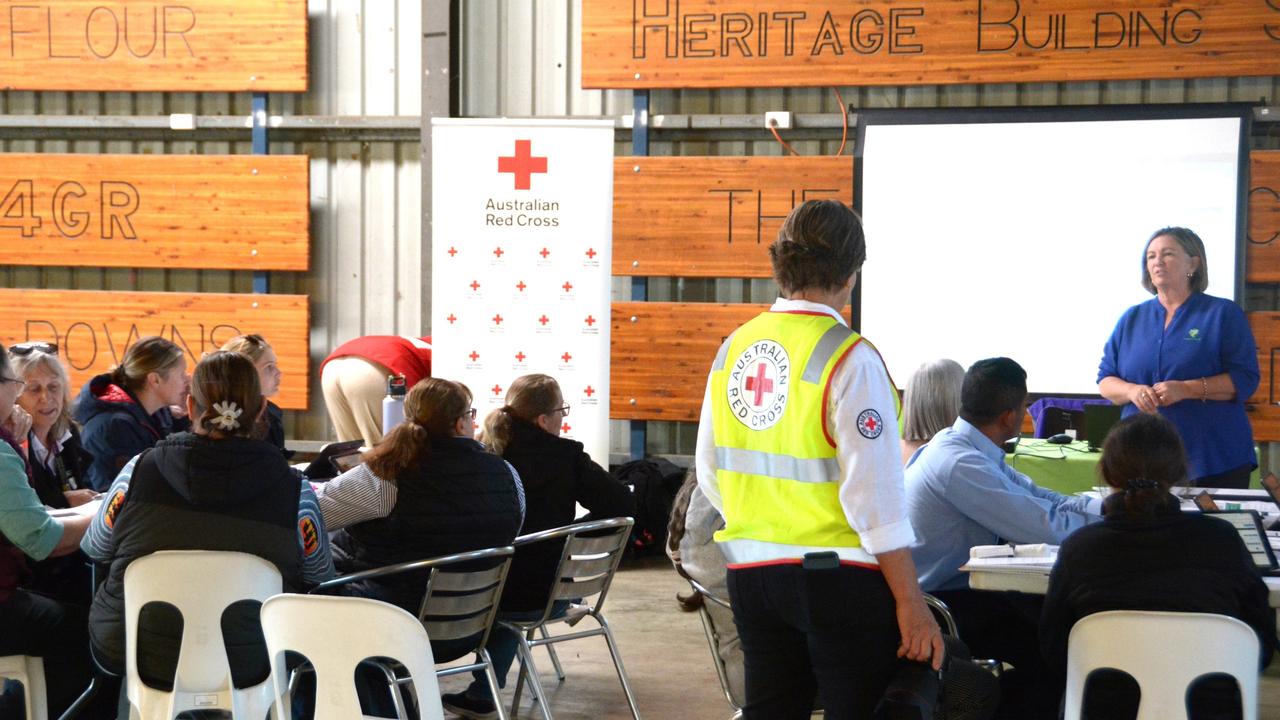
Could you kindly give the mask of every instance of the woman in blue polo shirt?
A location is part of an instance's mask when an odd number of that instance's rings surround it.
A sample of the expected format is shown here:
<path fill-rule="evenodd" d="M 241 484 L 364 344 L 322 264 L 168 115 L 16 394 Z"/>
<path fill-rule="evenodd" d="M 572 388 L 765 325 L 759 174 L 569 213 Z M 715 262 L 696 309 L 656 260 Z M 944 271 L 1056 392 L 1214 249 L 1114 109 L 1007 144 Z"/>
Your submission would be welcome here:
<path fill-rule="evenodd" d="M 1118 405 L 1123 405 L 1125 417 L 1138 412 L 1158 413 L 1174 423 L 1187 450 L 1191 477 L 1197 486 L 1246 488 L 1256 460 L 1251 427 L 1243 404 L 1260 383 L 1256 344 L 1243 310 L 1232 301 L 1207 295 L 1207 264 L 1203 241 L 1188 228 L 1172 227 L 1155 231 L 1144 250 L 1142 285 L 1157 297 L 1128 309 L 1119 321 L 1105 346 L 1098 377 L 1100 394 Z"/>

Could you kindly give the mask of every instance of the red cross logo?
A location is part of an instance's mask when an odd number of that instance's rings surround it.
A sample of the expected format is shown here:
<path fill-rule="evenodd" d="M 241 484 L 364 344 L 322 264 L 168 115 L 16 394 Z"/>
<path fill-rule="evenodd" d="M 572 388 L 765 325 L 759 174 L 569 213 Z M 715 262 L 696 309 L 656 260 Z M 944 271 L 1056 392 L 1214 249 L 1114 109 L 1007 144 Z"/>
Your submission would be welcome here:
<path fill-rule="evenodd" d="M 566 281 L 562 287 L 566 293 L 570 292 L 574 286 L 570 282 Z"/>
<path fill-rule="evenodd" d="M 540 324 L 545 327 L 549 321 L 549 319 L 544 313 L 539 319 Z"/>
<path fill-rule="evenodd" d="M 766 363 L 758 363 L 757 370 L 755 376 L 746 378 L 745 388 L 749 391 L 754 391 L 754 397 L 753 404 L 760 407 L 763 403 L 763 398 L 765 393 L 771 393 L 773 390 L 773 380 L 766 378 Z"/>
<path fill-rule="evenodd" d="M 527 357 L 522 351 L 518 351 L 514 357 L 516 358 L 518 362 L 523 362 L 526 357 Z"/>
<path fill-rule="evenodd" d="M 587 386 L 584 391 L 588 398 L 594 395 L 595 391 L 591 386 Z"/>
<path fill-rule="evenodd" d="M 457 318 L 451 313 L 446 319 L 450 324 L 454 324 L 456 322 Z"/>
<path fill-rule="evenodd" d="M 491 389 L 494 395 L 496 396 L 501 394 L 502 390 L 501 385 L 495 384 Z"/>
<path fill-rule="evenodd" d="M 456 256 L 457 252 L 456 248 L 455 248 L 451 246 L 447 252 L 452 257 Z"/>
<path fill-rule="evenodd" d="M 593 326 L 593 325 L 596 321 L 593 316 L 589 315 L 584 321 L 589 326 Z"/>
<path fill-rule="evenodd" d="M 562 432 L 566 433 L 570 432 L 571 428 L 571 427 L 568 423 L 564 423 L 561 427 Z"/>
<path fill-rule="evenodd" d="M 501 247 L 496 247 L 493 254 L 500 259 L 504 252 Z"/>
<path fill-rule="evenodd" d="M 519 291 L 522 292 L 526 289 L 527 286 L 522 280 L 518 282 L 516 286 Z"/>
<path fill-rule="evenodd" d="M 473 281 L 470 285 L 473 291 L 478 291 L 480 285 L 477 280 L 473 280 Z"/>
<path fill-rule="evenodd" d="M 562 360 L 566 363 L 570 362 L 572 358 L 571 354 L 566 351 L 561 357 Z"/>
<path fill-rule="evenodd" d="M 593 248 L 589 248 L 585 253 L 589 259 L 594 259 L 595 255 L 597 254 L 595 250 Z"/>
<path fill-rule="evenodd" d="M 500 314 L 496 314 L 493 319 L 495 325 L 500 325 L 503 320 L 503 319 Z"/>
<path fill-rule="evenodd" d="M 550 252 L 545 246 L 538 254 L 541 255 L 544 260 L 549 256 Z"/>
<path fill-rule="evenodd" d="M 531 186 L 531 174 L 546 174 L 548 166 L 547 157 L 543 156 L 533 156 L 531 149 L 531 140 L 516 140 L 514 155 L 498 157 L 498 173 L 513 173 L 516 190 L 529 190 Z"/>
<path fill-rule="evenodd" d="M 474 362 L 478 360 L 479 354 L 475 351 L 473 350 L 469 355 L 468 357 Z"/>
<path fill-rule="evenodd" d="M 869 417 L 864 421 L 864 425 L 869 432 L 875 432 L 876 428 L 878 427 L 878 423 L 874 417 Z"/>

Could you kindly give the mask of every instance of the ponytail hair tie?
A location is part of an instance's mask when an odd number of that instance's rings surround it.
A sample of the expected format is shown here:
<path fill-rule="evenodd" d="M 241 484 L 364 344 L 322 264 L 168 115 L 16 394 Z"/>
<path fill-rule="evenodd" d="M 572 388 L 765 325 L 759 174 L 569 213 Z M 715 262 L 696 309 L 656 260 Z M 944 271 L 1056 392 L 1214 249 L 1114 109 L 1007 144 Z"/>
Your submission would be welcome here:
<path fill-rule="evenodd" d="M 1142 478 L 1133 478 L 1125 481 L 1124 488 L 1125 492 L 1137 492 L 1159 488 L 1158 483 L 1153 480 Z"/>

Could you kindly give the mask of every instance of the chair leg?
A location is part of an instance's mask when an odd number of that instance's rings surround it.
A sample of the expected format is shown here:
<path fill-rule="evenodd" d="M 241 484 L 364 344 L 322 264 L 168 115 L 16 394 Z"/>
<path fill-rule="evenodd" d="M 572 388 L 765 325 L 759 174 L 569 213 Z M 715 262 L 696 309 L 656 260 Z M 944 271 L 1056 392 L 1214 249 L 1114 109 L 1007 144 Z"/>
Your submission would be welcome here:
<path fill-rule="evenodd" d="M 559 682 L 562 683 L 565 681 L 566 677 L 559 660 L 553 644 L 548 644 L 544 646 L 548 652 Z M 545 626 L 539 626 L 540 634 L 543 639 L 547 639 L 549 636 Z"/>
<path fill-rule="evenodd" d="M 544 720 L 553 720 L 545 694 L 538 677 L 538 672 L 533 658 L 532 649 L 528 642 L 533 639 L 534 630 L 529 630 L 526 637 L 517 636 L 519 641 L 517 647 L 522 666 L 521 676 L 517 683 L 516 694 L 513 704 L 512 716 L 513 720 L 517 714 L 521 687 L 521 683 L 527 676 L 534 703 L 540 707 Z"/>
<path fill-rule="evenodd" d="M 383 674 L 386 679 L 388 687 L 396 714 L 397 720 L 408 720 L 408 714 L 404 704 L 402 694 L 394 670 L 381 662 L 374 663 Z"/>
<path fill-rule="evenodd" d="M 100 682 L 98 674 L 94 673 L 87 688 L 63 713 L 58 720 L 72 720 L 77 717 L 89 703 L 96 696 L 100 689 Z"/>
<path fill-rule="evenodd" d="M 640 716 L 635 698 L 625 671 L 622 659 L 618 651 L 609 625 L 603 615 L 593 614 L 593 616 L 599 623 L 604 630 L 606 642 L 612 657 L 614 664 L 632 714 L 635 720 L 640 720 Z"/>

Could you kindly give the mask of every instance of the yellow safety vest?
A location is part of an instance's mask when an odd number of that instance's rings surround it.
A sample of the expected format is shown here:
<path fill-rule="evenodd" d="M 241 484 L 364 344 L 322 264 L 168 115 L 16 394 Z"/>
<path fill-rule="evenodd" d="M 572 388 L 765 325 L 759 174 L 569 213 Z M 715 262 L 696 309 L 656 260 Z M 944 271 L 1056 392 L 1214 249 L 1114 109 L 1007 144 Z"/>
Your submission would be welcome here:
<path fill-rule="evenodd" d="M 716 457 L 716 474 L 726 526 L 714 536 L 719 543 L 759 546 L 762 542 L 787 547 L 788 552 L 766 547 L 762 554 L 727 553 L 731 562 L 797 557 L 807 549 L 861 548 L 860 538 L 847 521 L 838 494 L 841 472 L 835 445 L 826 426 L 827 396 L 831 374 L 862 337 L 826 313 L 766 311 L 742 326 L 721 346 L 712 369 L 710 394 Z"/>

